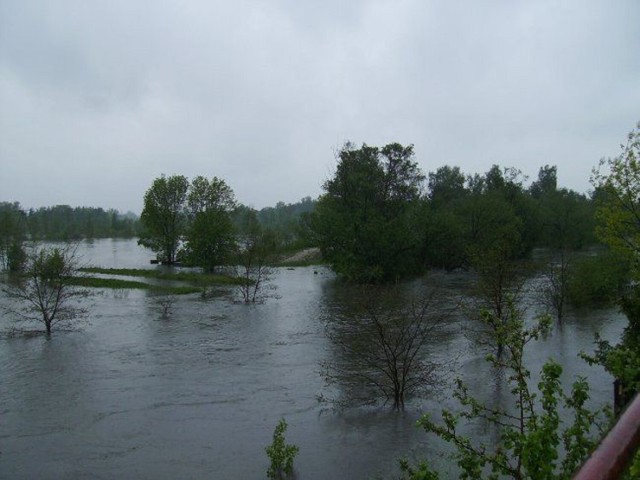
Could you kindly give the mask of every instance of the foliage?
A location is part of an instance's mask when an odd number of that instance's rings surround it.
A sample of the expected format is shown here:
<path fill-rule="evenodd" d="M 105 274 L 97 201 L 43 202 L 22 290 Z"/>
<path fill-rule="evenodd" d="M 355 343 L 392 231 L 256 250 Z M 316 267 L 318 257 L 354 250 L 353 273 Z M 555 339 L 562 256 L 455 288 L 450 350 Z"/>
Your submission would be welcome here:
<path fill-rule="evenodd" d="M 507 477 L 517 479 L 533 478 L 540 479 L 568 479 L 576 468 L 586 458 L 597 443 L 591 436 L 592 427 L 601 418 L 602 412 L 590 412 L 585 406 L 589 396 L 589 388 L 585 379 L 580 377 L 575 382 L 570 393 L 563 392 L 560 382 L 562 367 L 551 359 L 543 367 L 536 392 L 530 384 L 531 376 L 523 361 L 525 346 L 548 332 L 551 324 L 550 318 L 544 316 L 534 327 L 526 328 L 519 312 L 512 307 L 508 321 L 503 328 L 494 332 L 505 346 L 508 354 L 501 357 L 490 355 L 486 358 L 493 366 L 506 372 L 514 402 L 514 409 L 504 408 L 486 404 L 473 397 L 468 388 L 461 380 L 457 381 L 454 396 L 459 402 L 462 409 L 456 412 L 442 410 L 443 424 L 436 423 L 426 414 L 419 421 L 419 425 L 428 432 L 432 432 L 455 448 L 454 458 L 460 470 L 460 478 L 467 479 Z M 459 426 L 461 420 L 465 422 L 485 422 L 496 431 L 499 439 L 493 447 L 481 442 L 475 442 L 461 432 Z M 560 414 L 561 408 L 571 412 L 573 419 L 571 424 L 565 426 Z M 486 311 L 484 317 L 491 315 Z"/>
<path fill-rule="evenodd" d="M 581 354 L 591 364 L 598 364 L 604 367 L 606 371 L 620 381 L 623 389 L 623 397 L 631 398 L 635 392 L 640 392 L 640 290 L 636 287 L 631 287 L 620 302 L 621 309 L 628 319 L 628 323 L 624 330 L 620 343 L 614 346 L 596 335 L 596 350 L 593 355 Z"/>
<path fill-rule="evenodd" d="M 627 474 L 624 478 L 628 480 L 632 480 L 635 479 L 640 478 L 640 451 L 637 451 L 633 459 L 630 467 Z"/>
<path fill-rule="evenodd" d="M 601 160 L 598 169 L 594 170 L 591 181 L 598 193 L 597 202 L 596 218 L 598 222 L 597 233 L 600 239 L 614 249 L 629 257 L 633 262 L 634 269 L 638 269 L 638 255 L 640 248 L 640 121 L 634 130 L 629 133 L 626 145 L 621 146 L 622 150 L 621 154 L 613 159 Z"/>
<path fill-rule="evenodd" d="M 407 480 L 437 480 L 440 478 L 437 472 L 432 470 L 427 462 L 423 461 L 419 462 L 417 465 L 413 465 L 406 459 L 400 459 L 399 464 L 401 475 L 400 479 Z"/>
<path fill-rule="evenodd" d="M 19 272 L 23 271 L 25 265 L 27 260 L 27 253 L 24 247 L 21 243 L 15 243 L 11 244 L 7 251 L 6 256 L 7 269 L 11 272 Z"/>
<path fill-rule="evenodd" d="M 187 286 L 167 286 L 153 285 L 148 283 L 128 280 L 108 278 L 100 278 L 84 276 L 80 277 L 70 277 L 68 280 L 69 285 L 81 286 L 88 288 L 130 289 L 148 290 L 163 293 L 181 295 L 196 293 L 201 291 L 201 287 Z"/>
<path fill-rule="evenodd" d="M 598 222 L 597 235 L 617 253 L 627 259 L 630 268 L 631 278 L 634 282 L 630 282 L 620 299 L 620 307 L 628 319 L 621 341 L 618 345 L 613 346 L 608 342 L 596 337 L 597 349 L 593 356 L 584 356 L 592 363 L 598 363 L 622 383 L 624 396 L 630 398 L 632 393 L 640 391 L 640 289 L 637 282 L 640 278 L 639 260 L 640 244 L 640 122 L 635 129 L 629 133 L 626 145 L 621 145 L 622 153 L 616 158 L 601 162 L 598 170 L 594 171 L 592 182 L 598 192 L 597 218 Z M 608 174 L 601 171 L 606 164 L 609 170 Z"/>
<path fill-rule="evenodd" d="M 569 274 L 567 289 L 567 298 L 572 305 L 584 307 L 598 307 L 610 305 L 616 303 L 630 280 L 629 263 L 628 258 L 609 250 L 599 251 L 596 255 L 576 258 Z"/>
<path fill-rule="evenodd" d="M 269 295 L 269 291 L 274 290 L 275 286 L 271 285 L 269 281 L 275 270 L 271 265 L 274 258 L 274 253 L 278 250 L 276 237 L 272 232 L 261 227 L 254 215 L 248 221 L 247 232 L 237 252 L 236 271 L 236 277 L 241 278 L 242 282 L 238 286 L 243 302 L 247 304 L 262 303 Z"/>
<path fill-rule="evenodd" d="M 78 267 L 74 249 L 70 247 L 62 248 L 36 248 L 28 255 L 24 270 L 5 290 L 8 295 L 20 302 L 20 306 L 11 312 L 26 320 L 34 320 L 43 324 L 47 334 L 51 334 L 52 328 L 59 324 L 68 324 L 82 317 L 88 312 L 74 301 L 87 295 L 87 291 L 79 289 L 73 287 L 73 276 Z"/>
<path fill-rule="evenodd" d="M 25 238 L 26 232 L 26 217 L 24 212 L 18 203 L 0 202 L 0 270 L 7 269 L 11 271 L 19 271 L 23 262 L 23 253 L 21 245 Z"/>
<path fill-rule="evenodd" d="M 299 249 L 309 246 L 309 235 L 306 229 L 306 216 L 315 210 L 316 202 L 309 197 L 305 197 L 296 203 L 290 204 L 286 204 L 282 202 L 278 202 L 275 207 L 266 207 L 257 212 L 257 218 L 262 227 L 272 231 L 278 237 L 278 241 L 281 247 L 286 250 Z"/>
<path fill-rule="evenodd" d="M 186 244 L 184 254 L 188 264 L 200 266 L 207 272 L 212 272 L 219 266 L 226 263 L 235 247 L 235 242 L 230 214 L 235 207 L 235 198 L 232 190 L 224 181 L 216 177 L 209 180 L 199 175 L 192 180 L 187 197 L 187 211 L 189 222 L 185 237 Z"/>
<path fill-rule="evenodd" d="M 379 287 L 369 290 L 368 299 L 359 307 L 342 317 L 330 318 L 327 325 L 327 335 L 340 354 L 335 360 L 321 364 L 323 374 L 328 385 L 335 384 L 343 391 L 344 400 L 340 403 L 349 405 L 374 403 L 381 399 L 392 403 L 395 410 L 404 409 L 405 400 L 411 396 L 420 396 L 431 392 L 443 383 L 438 371 L 441 365 L 428 357 L 427 346 L 435 341 L 444 324 L 446 313 L 436 313 L 433 296 L 420 301 L 412 300 L 407 302 L 397 296 L 397 289 Z"/>
<path fill-rule="evenodd" d="M 284 435 L 287 429 L 287 423 L 283 417 L 274 429 L 272 444 L 264 448 L 270 460 L 270 465 L 267 471 L 267 477 L 271 479 L 276 479 L 289 478 L 293 473 L 293 463 L 299 449 L 296 445 L 286 444 Z"/>
<path fill-rule="evenodd" d="M 500 330 L 509 322 L 512 306 L 519 298 L 521 293 L 527 268 L 524 262 L 518 260 L 522 249 L 521 221 L 506 204 L 500 209 L 496 209 L 494 215 L 497 219 L 490 230 L 482 233 L 469 250 L 470 262 L 477 274 L 476 291 L 482 308 L 487 309 L 490 315 L 484 315 L 484 330 L 488 330 L 489 338 L 484 334 L 474 336 L 481 343 L 485 343 L 496 349 L 498 356 L 502 354 L 504 347 L 501 336 L 495 333 Z M 489 202 L 490 206 L 494 201 L 502 202 L 495 199 Z"/>
<path fill-rule="evenodd" d="M 244 283 L 244 280 L 239 278 L 220 274 L 208 274 L 195 271 L 168 271 L 164 269 L 129 269 L 109 268 L 86 267 L 78 269 L 79 271 L 90 273 L 153 278 L 162 280 L 177 281 L 183 281 L 200 286 L 223 285 L 238 285 Z"/>
<path fill-rule="evenodd" d="M 169 264 L 175 263 L 177 250 L 186 228 L 185 203 L 189 184 L 186 177 L 178 175 L 167 177 L 163 175 L 154 180 L 144 197 L 144 206 L 140 220 L 144 229 L 137 243 L 151 249 L 158 254 L 159 259 Z"/>
<path fill-rule="evenodd" d="M 26 214 L 26 221 L 31 238 L 35 240 L 62 240 L 66 241 L 87 238 L 132 237 L 137 235 L 140 230 L 139 218 L 131 212 L 123 214 L 113 209 L 105 210 L 101 208 L 85 207 L 72 207 L 68 205 L 57 205 L 50 207 L 42 207 L 38 209 L 30 209 Z"/>
<path fill-rule="evenodd" d="M 412 146 L 404 147 L 396 143 L 380 148 L 364 145 L 358 149 L 347 143 L 338 154 L 338 163 L 335 175 L 323 185 L 325 192 L 320 198 L 310 221 L 312 232 L 324 258 L 338 274 L 350 280 L 366 283 L 370 282 L 393 281 L 421 270 L 421 262 L 417 262 L 421 241 L 416 225 L 421 187 L 424 177 L 415 161 Z"/>

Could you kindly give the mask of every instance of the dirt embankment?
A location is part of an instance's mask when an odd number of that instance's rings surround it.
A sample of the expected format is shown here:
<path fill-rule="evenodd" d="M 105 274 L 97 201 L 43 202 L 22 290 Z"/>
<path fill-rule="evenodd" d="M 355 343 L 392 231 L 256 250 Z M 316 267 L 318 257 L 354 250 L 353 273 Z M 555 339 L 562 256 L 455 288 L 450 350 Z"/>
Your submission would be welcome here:
<path fill-rule="evenodd" d="M 314 247 L 305 249 L 304 249 L 293 254 L 285 257 L 280 261 L 281 264 L 286 265 L 293 264 L 306 263 L 321 262 L 321 254 L 319 248 Z"/>

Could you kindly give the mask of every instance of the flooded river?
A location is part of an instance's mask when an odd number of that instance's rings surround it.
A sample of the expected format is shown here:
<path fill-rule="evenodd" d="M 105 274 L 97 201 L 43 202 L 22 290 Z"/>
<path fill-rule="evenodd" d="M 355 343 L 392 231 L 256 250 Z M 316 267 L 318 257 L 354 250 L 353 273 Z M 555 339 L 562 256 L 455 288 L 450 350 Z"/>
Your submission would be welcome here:
<path fill-rule="evenodd" d="M 268 461 L 264 450 L 281 416 L 289 423 L 286 439 L 300 448 L 295 464 L 299 479 L 371 478 L 393 474 L 398 457 L 433 453 L 433 438 L 415 428 L 415 422 L 424 411 L 439 411 L 447 395 L 410 401 L 404 413 L 396 413 L 387 407 L 332 410 L 317 401 L 327 391 L 319 371 L 319 363 L 330 359 L 333 351 L 325 334 L 324 319 L 345 302 L 345 289 L 326 268 L 281 269 L 274 279 L 279 298 L 270 298 L 263 305 L 248 306 L 231 302 L 227 291 L 207 300 L 196 294 L 177 298 L 166 318 L 153 292 L 99 290 L 87 300 L 91 307 L 90 317 L 73 331 L 54 332 L 52 338 L 0 336 L 0 477 L 24 479 L 140 478 L 159 479 L 264 479 Z M 612 401 L 611 380 L 601 369 L 589 367 L 576 356 L 580 350 L 592 351 L 595 331 L 616 341 L 625 322 L 615 310 L 570 312 L 562 329 L 556 329 L 551 337 L 532 346 L 527 357 L 534 372 L 551 356 L 565 367 L 567 381 L 577 374 L 589 377 L 595 404 Z M 496 388 L 481 352 L 472 348 L 461 330 L 464 318 L 431 348 L 438 355 L 455 352 L 459 357 L 457 370 L 483 397 L 508 402 Z M 153 256 L 130 240 L 102 240 L 80 244 L 83 263 L 105 267 L 145 268 Z M 435 274 L 420 283 L 437 285 L 444 295 L 461 298 L 468 294 L 470 279 L 464 274 Z M 0 330 L 5 331 L 11 326 L 9 314 L 1 314 Z"/>

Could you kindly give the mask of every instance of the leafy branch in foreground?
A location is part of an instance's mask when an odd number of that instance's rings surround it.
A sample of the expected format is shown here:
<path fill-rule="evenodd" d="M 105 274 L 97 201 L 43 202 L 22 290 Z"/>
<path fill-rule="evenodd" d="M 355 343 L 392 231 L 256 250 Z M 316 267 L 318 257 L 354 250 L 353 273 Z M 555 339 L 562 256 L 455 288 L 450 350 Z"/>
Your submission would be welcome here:
<path fill-rule="evenodd" d="M 270 460 L 270 465 L 267 471 L 268 478 L 273 479 L 278 479 L 287 478 L 293 474 L 293 461 L 299 450 L 296 445 L 289 444 L 285 444 L 285 439 L 284 434 L 287 428 L 287 422 L 282 418 L 276 427 L 273 434 L 273 440 L 271 444 L 265 448 L 266 453 Z"/>
<path fill-rule="evenodd" d="M 511 305 L 507 323 L 496 332 L 508 353 L 499 357 L 490 354 L 487 359 L 493 366 L 506 372 L 514 402 L 514 408 L 503 408 L 489 405 L 475 398 L 461 379 L 457 380 L 454 395 L 461 407 L 458 411 L 442 410 L 442 423 L 435 422 L 426 414 L 418 422 L 419 426 L 434 434 L 455 448 L 453 455 L 459 469 L 459 478 L 466 479 L 490 478 L 539 479 L 568 479 L 596 445 L 598 436 L 591 436 L 594 425 L 598 430 L 606 409 L 591 412 L 585 406 L 589 396 L 589 387 L 586 379 L 579 377 L 568 394 L 563 391 L 560 381 L 562 367 L 553 360 L 546 361 L 536 390 L 530 385 L 531 375 L 524 363 L 523 356 L 526 345 L 546 334 L 550 330 L 551 321 L 549 317 L 542 317 L 534 327 L 526 328 L 519 312 Z M 490 445 L 473 439 L 465 434 L 461 423 L 486 422 L 497 434 L 498 440 Z M 404 462 L 404 470 L 411 479 L 438 478 L 436 473 L 423 462 L 414 470 Z M 560 410 L 571 412 L 573 422 L 566 426 L 560 416 Z"/>

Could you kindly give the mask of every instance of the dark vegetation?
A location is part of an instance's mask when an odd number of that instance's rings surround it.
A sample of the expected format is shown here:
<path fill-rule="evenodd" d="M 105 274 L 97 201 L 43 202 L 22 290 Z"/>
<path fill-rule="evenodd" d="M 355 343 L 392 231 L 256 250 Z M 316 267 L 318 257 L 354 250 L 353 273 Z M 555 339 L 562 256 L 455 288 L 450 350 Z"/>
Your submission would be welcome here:
<path fill-rule="evenodd" d="M 68 284 L 71 285 L 93 288 L 126 289 L 137 289 L 148 290 L 160 293 L 180 295 L 187 294 L 198 293 L 202 291 L 202 288 L 194 286 L 165 286 L 153 285 L 148 283 L 114 278 L 100 278 L 85 276 L 76 276 L 68 279 Z"/>
<path fill-rule="evenodd" d="M 188 282 L 197 286 L 201 286 L 224 285 L 224 284 L 235 285 L 242 284 L 243 280 L 225 275 L 205 274 L 197 272 L 187 271 L 177 271 L 134 269 L 101 268 L 97 267 L 84 267 L 79 269 L 80 272 L 120 276 L 126 276 L 150 278 L 154 278 L 160 280 Z"/>

